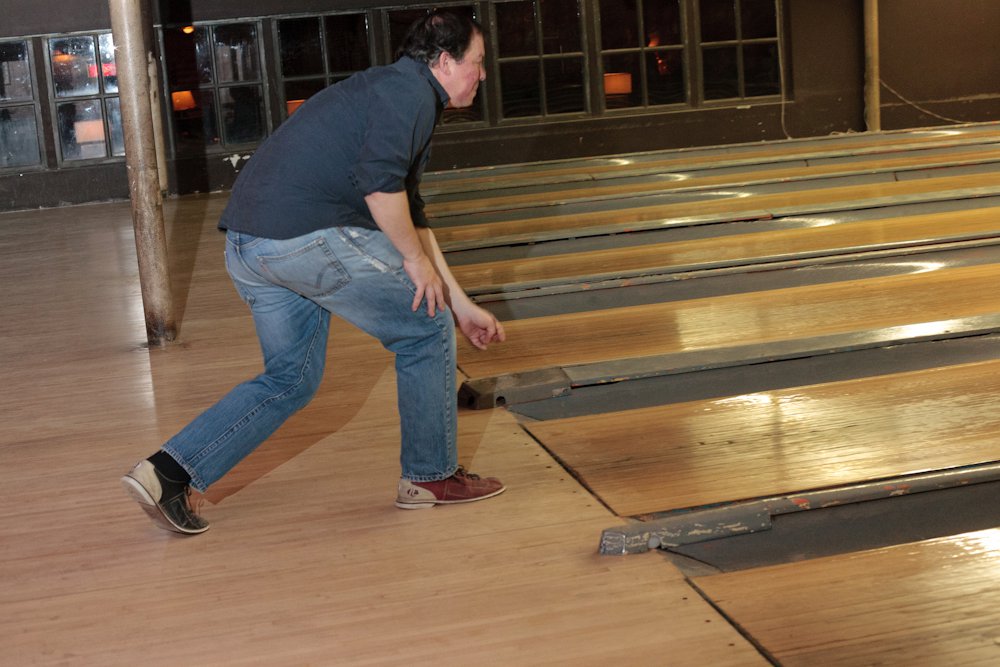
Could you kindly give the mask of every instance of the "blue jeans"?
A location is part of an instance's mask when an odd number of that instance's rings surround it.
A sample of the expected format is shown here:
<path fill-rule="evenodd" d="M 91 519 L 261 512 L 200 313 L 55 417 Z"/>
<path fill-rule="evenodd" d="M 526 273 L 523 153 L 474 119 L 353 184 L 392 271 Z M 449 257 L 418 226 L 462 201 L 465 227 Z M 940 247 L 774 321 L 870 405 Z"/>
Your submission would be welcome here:
<path fill-rule="evenodd" d="M 193 488 L 203 491 L 241 461 L 314 396 L 323 376 L 331 312 L 377 338 L 395 356 L 401 436 L 401 476 L 414 481 L 435 481 L 451 476 L 457 469 L 455 363 L 455 330 L 450 310 L 444 310 L 429 318 L 424 305 L 414 313 L 411 309 L 415 289 L 402 267 L 402 258 L 383 232 L 354 227 L 326 229 L 288 240 L 265 239 L 231 231 L 227 233 L 226 266 L 238 292 L 251 309 L 264 360 L 265 371 L 253 379 L 238 385 L 161 447 L 191 474 Z"/>

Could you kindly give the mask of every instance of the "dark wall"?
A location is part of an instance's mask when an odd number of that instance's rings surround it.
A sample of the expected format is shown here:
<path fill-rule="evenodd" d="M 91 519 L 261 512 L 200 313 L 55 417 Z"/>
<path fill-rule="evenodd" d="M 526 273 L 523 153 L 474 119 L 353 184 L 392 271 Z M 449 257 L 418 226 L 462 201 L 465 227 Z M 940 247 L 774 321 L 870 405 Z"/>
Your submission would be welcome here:
<path fill-rule="evenodd" d="M 953 121 L 978 122 L 1000 119 L 1000 5 L 997 0 L 880 0 L 880 19 L 881 101 L 882 129 L 889 129 L 946 124 L 943 116 Z"/>

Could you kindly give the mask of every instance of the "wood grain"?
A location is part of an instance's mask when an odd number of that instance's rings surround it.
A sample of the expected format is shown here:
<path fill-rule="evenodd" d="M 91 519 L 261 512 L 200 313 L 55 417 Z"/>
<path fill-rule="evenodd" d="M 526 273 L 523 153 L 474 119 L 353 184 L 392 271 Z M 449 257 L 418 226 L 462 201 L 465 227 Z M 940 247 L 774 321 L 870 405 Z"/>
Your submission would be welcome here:
<path fill-rule="evenodd" d="M 1000 173 L 920 179 L 908 181 L 809 189 L 777 193 L 757 194 L 736 188 L 715 193 L 706 192 L 702 200 L 668 204 L 644 205 L 644 198 L 621 200 L 621 207 L 614 210 L 526 217 L 520 219 L 436 228 L 435 235 L 441 243 L 475 241 L 512 235 L 525 235 L 618 225 L 626 232 L 629 223 L 676 219 L 708 215 L 725 215 L 734 221 L 751 217 L 767 217 L 771 211 L 795 207 L 845 205 L 851 202 L 881 198 L 904 198 L 908 196 L 1000 186 Z"/>
<path fill-rule="evenodd" d="M 727 185 L 738 186 L 760 183 L 776 183 L 814 178 L 884 173 L 897 169 L 910 170 L 956 166 L 1000 160 L 1000 150 L 976 150 L 939 155 L 925 155 L 915 151 L 910 154 L 879 159 L 857 157 L 832 163 L 786 165 L 782 163 L 763 165 L 754 164 L 742 172 L 728 169 L 723 173 L 701 173 L 689 175 L 682 171 L 661 173 L 639 182 L 616 183 L 612 180 L 598 180 L 584 188 L 560 189 L 554 186 L 544 191 L 519 194 L 487 195 L 476 193 L 463 200 L 430 202 L 426 207 L 427 214 L 432 217 L 508 210 L 516 208 L 599 199 L 623 198 L 681 190 Z M 609 166 L 606 171 L 613 172 L 617 167 Z"/>
<path fill-rule="evenodd" d="M 772 261 L 800 254 L 829 254 L 895 244 L 929 242 L 944 238 L 967 237 L 987 237 L 1000 235 L 1000 208 L 991 208 L 886 218 L 788 230 L 749 233 L 687 241 L 498 261 L 452 267 L 453 274 L 467 290 L 541 281 L 555 281 L 591 276 L 612 275 L 673 267 L 702 267 L 715 264 Z"/>
<path fill-rule="evenodd" d="M 732 397 L 525 424 L 525 428 L 578 475 L 591 490 L 620 515 L 628 516 L 778 495 L 1000 460 L 1000 360 L 980 363 L 756 393 Z"/>
<path fill-rule="evenodd" d="M 995 580 L 1000 561 L 1000 530 L 992 529 L 888 548 L 696 579 L 696 585 L 746 632 L 752 635 L 779 664 L 791 667 L 850 667 L 863 665 L 892 664 L 928 667 L 943 665 L 993 665 L 1000 662 L 1000 634 L 997 623 L 1000 593 Z"/>
<path fill-rule="evenodd" d="M 839 333 L 865 331 L 886 327 L 910 327 L 914 335 L 942 329 L 936 322 L 997 312 L 996 286 L 1000 280 L 1000 264 L 990 264 L 942 270 L 932 261 L 915 257 L 908 260 L 912 274 L 822 284 L 533 318 L 505 323 L 507 342 L 480 352 L 464 341 L 459 344 L 459 366 L 469 377 L 478 378 L 542 368 L 772 342 Z"/>

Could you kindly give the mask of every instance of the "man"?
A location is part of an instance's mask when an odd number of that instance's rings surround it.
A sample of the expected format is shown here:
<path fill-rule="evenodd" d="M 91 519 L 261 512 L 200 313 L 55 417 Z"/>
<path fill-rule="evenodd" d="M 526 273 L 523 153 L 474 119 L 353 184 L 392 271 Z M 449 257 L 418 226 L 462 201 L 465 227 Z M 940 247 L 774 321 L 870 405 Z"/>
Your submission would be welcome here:
<path fill-rule="evenodd" d="M 406 509 L 486 499 L 505 491 L 501 481 L 470 474 L 456 464 L 455 324 L 478 349 L 505 339 L 501 323 L 465 295 L 448 268 L 424 214 L 418 185 L 429 156 L 431 135 L 445 105 L 470 106 L 484 77 L 484 41 L 480 26 L 467 17 L 440 10 L 413 25 L 400 51 L 404 54 L 394 65 L 371 68 L 323 91 L 304 103 L 258 150 L 238 178 L 219 226 L 227 231 L 226 265 L 238 292 L 251 309 L 266 368 L 260 376 L 239 385 L 121 479 L 125 489 L 160 527 L 186 534 L 203 533 L 209 524 L 189 507 L 189 487 L 204 491 L 271 435 L 288 417 L 310 401 L 322 378 L 330 316 L 333 312 L 379 339 L 395 356 L 401 435 L 401 469 L 395 505 Z"/>

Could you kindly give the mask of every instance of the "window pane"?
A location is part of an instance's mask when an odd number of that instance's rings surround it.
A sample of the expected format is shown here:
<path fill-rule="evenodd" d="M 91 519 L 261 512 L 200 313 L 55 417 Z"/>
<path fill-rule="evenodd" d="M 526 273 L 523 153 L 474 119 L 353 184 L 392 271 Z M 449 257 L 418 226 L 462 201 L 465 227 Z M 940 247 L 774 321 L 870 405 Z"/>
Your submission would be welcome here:
<path fill-rule="evenodd" d="M 701 41 L 705 42 L 731 40 L 736 39 L 735 6 L 735 0 L 700 0 Z"/>
<path fill-rule="evenodd" d="M 412 24 L 416 21 L 425 17 L 428 13 L 428 9 L 409 9 L 407 10 L 394 10 L 388 12 L 390 36 L 390 45 L 394 54 L 401 46 L 403 40 Z"/>
<path fill-rule="evenodd" d="M 35 114 L 33 106 L 20 106 L 0 109 L 0 167 L 17 167 L 38 164 L 40 160 Z"/>
<path fill-rule="evenodd" d="M 111 33 L 104 33 L 98 36 L 101 65 L 101 71 L 105 93 L 118 93 L 117 74 L 113 38 Z"/>
<path fill-rule="evenodd" d="M 585 111 L 582 58 L 545 59 L 545 84 L 547 107 L 547 114 L 570 113 Z"/>
<path fill-rule="evenodd" d="M 703 48 L 703 63 L 704 93 L 705 99 L 718 99 L 739 97 L 739 89 L 736 47 Z"/>
<path fill-rule="evenodd" d="M 318 18 L 306 18 L 283 20 L 278 22 L 281 70 L 283 76 L 304 76 L 320 74 L 324 74 L 320 33 L 320 23 Z"/>
<path fill-rule="evenodd" d="M 646 66 L 648 101 L 649 105 L 656 105 L 681 103 L 686 101 L 686 91 L 684 78 L 682 50 L 662 50 L 647 52 Z"/>
<path fill-rule="evenodd" d="M 125 150 L 123 134 L 123 129 L 121 117 L 120 102 L 118 97 L 115 97 L 106 99 L 106 113 L 108 120 L 108 125 L 111 142 L 111 154 L 114 156 L 125 156 Z"/>
<path fill-rule="evenodd" d="M 682 45 L 681 28 L 679 0 L 643 0 L 644 25 L 646 38 L 645 46 L 659 46 Z"/>
<path fill-rule="evenodd" d="M 777 44 L 752 44 L 744 46 L 744 64 L 745 96 L 775 95 L 780 93 L 780 75 Z"/>
<path fill-rule="evenodd" d="M 216 81 L 221 82 L 246 81 L 255 81 L 260 79 L 260 74 L 256 35 L 256 27 L 251 24 L 236 24 L 217 26 L 214 32 L 214 38 L 216 65 Z"/>
<path fill-rule="evenodd" d="M 351 14 L 347 15 L 330 16 L 326 18 L 326 31 L 329 67 L 331 72 L 352 72 L 364 70 L 371 65 L 369 45 L 367 17 L 363 14 Z"/>
<path fill-rule="evenodd" d="M 197 27 L 190 33 L 185 33 L 183 28 L 175 28 L 164 31 L 165 56 L 168 80 L 174 88 L 194 88 L 200 83 L 210 83 L 213 79 L 210 53 L 208 46 L 208 33 L 204 27 Z"/>
<path fill-rule="evenodd" d="M 499 56 L 506 57 L 532 55 L 537 54 L 537 43 L 535 19 L 535 6 L 533 2 L 520 1 L 516 2 L 496 3 L 495 8 L 496 12 Z"/>
<path fill-rule="evenodd" d="M 777 37 L 775 0 L 742 0 L 741 7 L 741 16 L 742 38 L 747 39 Z"/>
<path fill-rule="evenodd" d="M 578 0 L 538 0 L 541 4 L 543 47 L 543 53 L 554 54 L 581 51 L 581 33 Z"/>
<path fill-rule="evenodd" d="M 635 0 L 600 0 L 600 19 L 601 41 L 603 49 L 634 48 L 639 46 L 638 31 L 638 17 Z"/>
<path fill-rule="evenodd" d="M 616 109 L 642 106 L 642 98 L 639 53 L 608 55 L 604 57 L 604 82 L 605 104 L 607 109 Z"/>
<path fill-rule="evenodd" d="M 96 51 L 93 38 L 89 36 L 82 37 L 56 38 L 50 39 L 51 61 L 54 85 L 57 97 L 63 97 L 98 94 Z"/>
<path fill-rule="evenodd" d="M 261 90 L 259 86 L 224 87 L 219 91 L 223 120 L 224 140 L 226 144 L 235 144 L 256 142 L 262 139 L 264 135 L 264 117 Z"/>
<path fill-rule="evenodd" d="M 174 93 L 173 104 L 173 115 L 179 151 L 200 151 L 206 146 L 218 143 L 219 139 L 215 113 L 215 102 L 213 92 L 209 90 L 191 90 Z"/>
<path fill-rule="evenodd" d="M 0 100 L 10 100 L 33 99 L 27 44 L 24 41 L 0 43 Z"/>
<path fill-rule="evenodd" d="M 97 99 L 77 102 L 63 103 L 57 106 L 58 129 L 63 160 L 80 160 L 106 157 L 105 132 L 101 104 Z"/>
<path fill-rule="evenodd" d="M 524 62 L 504 63 L 500 64 L 500 75 L 503 116 L 509 118 L 541 115 L 541 106 L 539 76 L 539 65 L 537 61 Z"/>
<path fill-rule="evenodd" d="M 285 82 L 284 87 L 286 106 L 285 112 L 287 116 L 291 115 L 305 100 L 326 87 L 325 79 L 310 79 Z"/>

